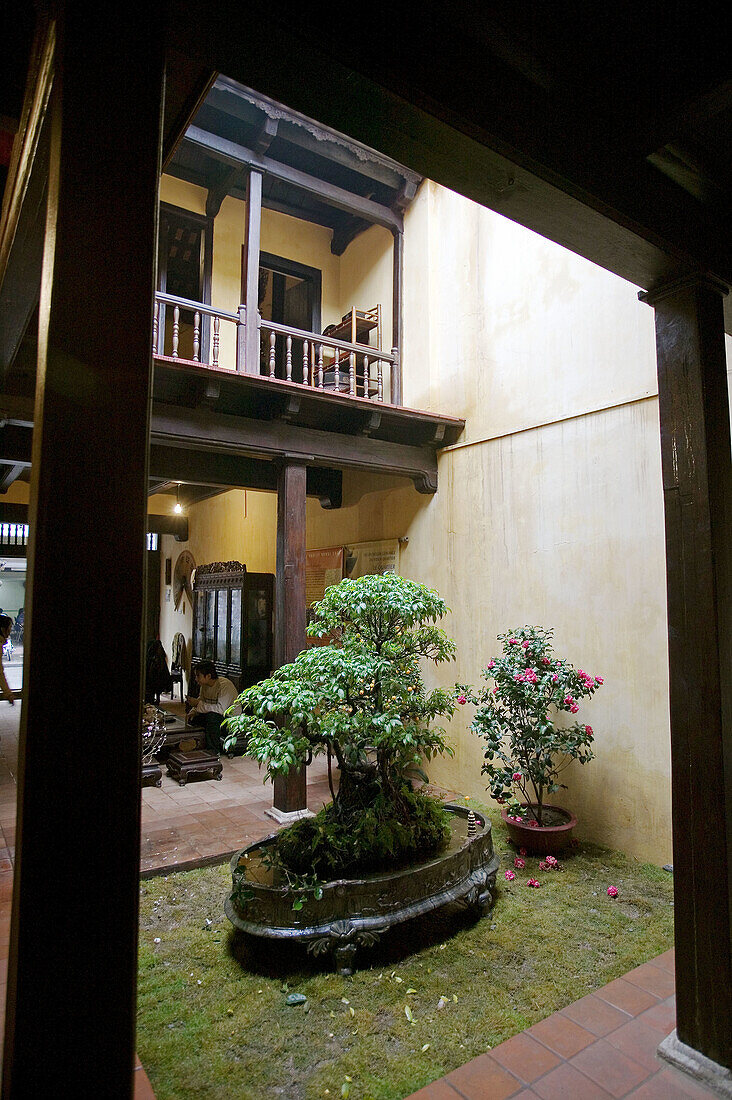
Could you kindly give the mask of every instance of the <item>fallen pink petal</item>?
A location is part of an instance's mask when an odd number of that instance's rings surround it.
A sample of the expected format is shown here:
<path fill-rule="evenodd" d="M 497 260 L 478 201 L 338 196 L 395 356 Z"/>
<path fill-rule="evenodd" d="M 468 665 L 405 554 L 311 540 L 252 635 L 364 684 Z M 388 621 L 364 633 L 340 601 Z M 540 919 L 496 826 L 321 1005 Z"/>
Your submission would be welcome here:
<path fill-rule="evenodd" d="M 505 879 L 508 881 L 513 881 L 516 877 L 514 872 L 510 870 L 506 870 L 505 873 Z"/>
<path fill-rule="evenodd" d="M 612 885 L 607 888 L 607 894 L 612 898 L 618 897 L 618 889 Z"/>
<path fill-rule="evenodd" d="M 540 882 L 533 878 L 527 879 L 527 886 L 534 888 L 540 887 Z"/>

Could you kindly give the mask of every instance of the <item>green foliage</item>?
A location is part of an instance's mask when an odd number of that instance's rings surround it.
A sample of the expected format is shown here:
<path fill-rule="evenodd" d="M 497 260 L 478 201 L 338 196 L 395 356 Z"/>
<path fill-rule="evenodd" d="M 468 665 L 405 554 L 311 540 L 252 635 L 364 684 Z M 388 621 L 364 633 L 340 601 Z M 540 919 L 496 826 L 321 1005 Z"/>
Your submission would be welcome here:
<path fill-rule="evenodd" d="M 443 729 L 432 722 L 455 711 L 451 694 L 441 689 L 426 690 L 420 662 L 454 660 L 454 642 L 435 624 L 449 610 L 434 590 L 389 573 L 344 581 L 329 589 L 314 609 L 314 619 L 308 629 L 309 636 L 335 639 L 329 644 L 304 651 L 292 662 L 240 695 L 241 715 L 229 717 L 225 748 L 246 737 L 247 753 L 265 765 L 269 776 L 284 775 L 323 752 L 336 759 L 340 772 L 340 784 L 331 815 L 350 828 L 380 797 L 384 804 L 383 821 L 406 813 L 404 776 L 441 752 L 451 753 Z M 381 846 L 399 851 L 406 847 L 392 838 Z"/>
<path fill-rule="evenodd" d="M 568 661 L 554 657 L 551 644 L 553 630 L 528 626 L 497 636 L 503 644 L 503 655 L 492 659 L 482 675 L 493 687 L 483 687 L 476 693 L 467 685 L 456 685 L 457 698 L 463 702 L 472 701 L 477 708 L 471 727 L 486 743 L 483 773 L 488 776 L 490 794 L 500 803 L 510 802 L 513 814 L 533 818 L 541 825 L 545 798 L 561 788 L 557 777 L 574 758 L 584 765 L 595 756 L 590 745 L 594 736 L 592 727 L 576 722 L 570 725 L 555 723 L 559 714 L 577 714 L 579 699 L 593 695 L 604 680 L 575 669 Z M 536 810 L 522 808 L 517 791 L 526 805 L 535 804 Z"/>
<path fill-rule="evenodd" d="M 280 833 L 275 849 L 277 862 L 283 868 L 300 876 L 313 872 L 319 880 L 326 881 L 345 876 L 356 870 L 365 872 L 396 868 L 401 865 L 426 859 L 446 845 L 450 836 L 449 815 L 437 801 L 424 795 L 405 784 L 400 792 L 401 814 L 395 816 L 393 804 L 380 791 L 371 804 L 346 816 L 338 812 L 334 803 L 323 808 L 316 817 L 301 820 Z"/>

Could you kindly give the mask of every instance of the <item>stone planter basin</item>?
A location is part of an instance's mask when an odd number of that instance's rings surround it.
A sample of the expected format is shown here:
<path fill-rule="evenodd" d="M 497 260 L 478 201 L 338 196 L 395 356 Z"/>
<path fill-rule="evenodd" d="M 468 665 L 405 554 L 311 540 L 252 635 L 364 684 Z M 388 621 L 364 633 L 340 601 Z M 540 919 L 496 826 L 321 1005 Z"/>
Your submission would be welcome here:
<path fill-rule="evenodd" d="M 385 930 L 456 900 L 473 907 L 480 917 L 491 910 L 498 860 L 493 849 L 490 821 L 476 812 L 475 834 L 468 834 L 468 808 L 448 805 L 452 835 L 448 848 L 434 858 L 392 872 L 367 874 L 359 878 L 334 880 L 323 885 L 323 897 L 318 901 L 306 893 L 302 909 L 291 908 L 299 893 L 273 880 L 273 872 L 263 864 L 262 857 L 275 840 L 275 835 L 244 848 L 231 859 L 234 892 L 225 902 L 226 916 L 239 931 L 269 939 L 301 942 L 315 955 L 330 951 L 341 974 L 352 974 L 353 957 L 358 947 L 372 945 Z M 237 889 L 244 875 L 246 890 Z"/>

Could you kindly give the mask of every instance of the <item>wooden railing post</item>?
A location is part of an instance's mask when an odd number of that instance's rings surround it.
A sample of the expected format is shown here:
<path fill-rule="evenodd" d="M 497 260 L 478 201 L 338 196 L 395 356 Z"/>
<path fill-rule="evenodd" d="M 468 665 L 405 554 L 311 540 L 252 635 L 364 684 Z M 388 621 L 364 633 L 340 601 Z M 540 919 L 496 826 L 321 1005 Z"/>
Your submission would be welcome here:
<path fill-rule="evenodd" d="M 260 247 L 263 173 L 252 169 L 249 174 L 247 193 L 247 209 L 244 254 L 244 277 L 246 316 L 246 332 L 244 370 L 249 374 L 259 374 L 260 345 L 258 299 L 259 289 L 259 261 Z"/>
<path fill-rule="evenodd" d="M 237 335 L 236 368 L 238 372 L 245 372 L 246 342 L 246 304 L 240 304 L 238 308 Z"/>

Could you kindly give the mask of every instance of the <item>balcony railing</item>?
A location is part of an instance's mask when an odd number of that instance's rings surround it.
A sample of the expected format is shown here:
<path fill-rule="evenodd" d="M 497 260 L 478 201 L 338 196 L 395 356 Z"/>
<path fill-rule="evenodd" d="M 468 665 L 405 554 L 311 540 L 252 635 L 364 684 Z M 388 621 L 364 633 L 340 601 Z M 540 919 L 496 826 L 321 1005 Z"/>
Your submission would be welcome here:
<path fill-rule="evenodd" d="M 351 343 L 257 317 L 259 357 L 253 365 L 246 362 L 246 309 L 243 305 L 234 313 L 158 291 L 155 297 L 153 328 L 153 353 L 174 359 L 282 380 L 312 389 L 382 402 L 393 398 L 395 373 L 398 369 L 398 349 L 393 349 L 388 353 L 366 344 Z"/>

